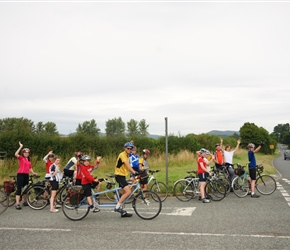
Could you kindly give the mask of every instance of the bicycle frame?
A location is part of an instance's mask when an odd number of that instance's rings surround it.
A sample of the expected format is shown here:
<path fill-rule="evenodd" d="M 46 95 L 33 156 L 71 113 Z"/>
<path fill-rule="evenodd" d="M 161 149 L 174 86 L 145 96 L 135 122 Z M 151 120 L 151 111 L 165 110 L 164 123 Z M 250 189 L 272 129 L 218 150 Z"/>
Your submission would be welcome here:
<path fill-rule="evenodd" d="M 121 187 L 117 187 L 115 188 L 103 191 L 97 192 L 93 192 L 93 189 L 92 192 L 92 197 L 94 198 L 100 195 L 107 193 L 114 193 L 116 196 L 118 201 L 120 198 L 120 196 L 118 191 L 122 189 Z M 130 184 L 127 186 L 133 187 L 135 187 L 134 188 L 131 193 L 124 201 L 121 205 L 124 205 L 126 202 L 128 200 L 137 192 L 139 191 L 143 193 L 139 181 L 138 181 L 135 183 Z M 98 203 L 97 205 L 95 199 L 93 199 L 93 203 L 95 207 L 115 207 L 117 203 L 117 201 L 112 203 Z M 86 196 L 85 198 L 80 202 L 84 202 L 86 200 Z"/>

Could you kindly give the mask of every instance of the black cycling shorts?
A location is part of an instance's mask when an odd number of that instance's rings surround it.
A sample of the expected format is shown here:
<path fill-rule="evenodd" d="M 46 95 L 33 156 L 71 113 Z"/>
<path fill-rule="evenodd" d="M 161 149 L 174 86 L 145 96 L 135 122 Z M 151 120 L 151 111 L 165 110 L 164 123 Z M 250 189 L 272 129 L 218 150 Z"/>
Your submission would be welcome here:
<path fill-rule="evenodd" d="M 126 180 L 126 177 L 124 176 L 116 175 L 115 177 L 116 181 L 119 185 L 119 187 L 123 188 L 127 186 L 128 184 Z"/>

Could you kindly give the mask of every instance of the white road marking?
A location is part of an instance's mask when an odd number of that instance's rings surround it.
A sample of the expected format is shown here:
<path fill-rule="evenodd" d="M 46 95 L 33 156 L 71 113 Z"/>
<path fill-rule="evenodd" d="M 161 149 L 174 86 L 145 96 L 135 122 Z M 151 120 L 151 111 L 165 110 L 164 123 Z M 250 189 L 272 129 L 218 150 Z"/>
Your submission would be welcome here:
<path fill-rule="evenodd" d="M 0 230 L 16 230 L 31 231 L 58 231 L 69 232 L 72 230 L 70 229 L 63 229 L 47 228 L 0 228 Z"/>
<path fill-rule="evenodd" d="M 284 235 L 277 236 L 275 235 L 252 235 L 234 234 L 220 234 L 202 233 L 193 233 L 175 232 L 154 232 L 138 231 L 134 231 L 131 233 L 136 234 L 145 234 L 164 235 L 176 235 L 195 236 L 211 236 L 222 237 L 226 236 L 235 237 L 243 237 L 262 238 L 279 238 L 290 239 L 290 236 Z"/>
<path fill-rule="evenodd" d="M 163 212 L 159 213 L 165 215 L 182 216 L 191 216 L 193 212 L 196 208 L 197 207 L 188 207 L 190 208 L 186 207 L 186 208 L 184 207 L 182 208 L 177 208 L 172 211 L 174 212 L 166 213 L 161 213 Z"/>

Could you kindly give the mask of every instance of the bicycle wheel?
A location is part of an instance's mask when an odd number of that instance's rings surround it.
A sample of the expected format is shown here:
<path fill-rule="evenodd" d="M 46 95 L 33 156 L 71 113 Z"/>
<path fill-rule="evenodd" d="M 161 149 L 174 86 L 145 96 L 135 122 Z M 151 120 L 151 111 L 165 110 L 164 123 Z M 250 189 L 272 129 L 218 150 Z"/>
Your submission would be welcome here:
<path fill-rule="evenodd" d="M 223 184 L 224 185 L 226 190 L 225 189 L 226 193 L 225 194 L 226 196 L 230 194 L 231 186 L 231 181 L 227 178 L 222 178 L 220 179 L 219 177 L 219 179 Z"/>
<path fill-rule="evenodd" d="M 242 198 L 247 196 L 250 189 L 250 181 L 243 176 L 238 176 L 234 178 L 232 184 L 233 191 L 238 197 Z"/>
<path fill-rule="evenodd" d="M 47 206 L 49 202 L 48 196 L 49 196 L 45 187 L 43 186 L 33 186 L 27 190 L 27 202 L 30 207 L 35 210 L 40 210 Z"/>
<path fill-rule="evenodd" d="M 174 194 L 177 199 L 184 202 L 187 201 L 188 201 L 194 197 L 195 193 L 195 188 L 192 182 L 186 179 L 182 179 L 178 181 L 174 184 Z"/>
<path fill-rule="evenodd" d="M 55 201 L 56 201 L 57 204 L 61 205 L 63 202 L 67 192 L 67 188 L 65 187 L 61 187 L 58 191 L 56 197 Z"/>
<path fill-rule="evenodd" d="M 217 179 L 216 180 L 212 180 L 208 181 L 205 187 L 206 195 L 207 198 L 208 196 L 211 200 L 216 201 L 221 201 L 226 195 L 227 187 L 224 182 L 223 180 Z"/>
<path fill-rule="evenodd" d="M 153 219 L 158 216 L 161 211 L 162 207 L 162 203 L 158 195 L 155 193 L 151 191 L 147 190 L 141 192 L 135 197 L 133 201 L 132 206 L 136 214 L 141 218 L 145 220 L 149 220 Z"/>
<path fill-rule="evenodd" d="M 7 209 L 9 206 L 9 199 L 5 192 L 4 193 L 3 187 L 0 187 L 0 214 L 4 213 Z"/>
<path fill-rule="evenodd" d="M 264 195 L 269 195 L 273 193 L 276 189 L 277 187 L 275 179 L 272 176 L 268 175 L 262 175 L 258 177 L 256 181 L 256 188 L 258 192 Z"/>
<path fill-rule="evenodd" d="M 81 220 L 87 216 L 90 210 L 90 209 L 87 203 L 82 201 L 78 204 L 74 205 L 70 203 L 70 199 L 69 195 L 67 195 L 64 197 L 64 201 L 62 204 L 62 210 L 65 216 L 69 219 L 75 221 Z M 86 200 L 85 198 L 82 200 Z"/>
<path fill-rule="evenodd" d="M 16 202 L 16 191 L 13 192 L 8 195 L 9 203 L 9 207 L 12 207 Z"/>
<path fill-rule="evenodd" d="M 115 197 L 116 191 L 111 191 L 113 192 L 106 192 L 105 195 L 107 199 L 113 202 L 116 202 Z M 107 189 L 104 191 L 108 191 L 110 189 Z"/>
<path fill-rule="evenodd" d="M 151 186 L 150 191 L 155 192 L 160 198 L 160 199 L 162 202 L 165 201 L 168 196 L 168 189 L 166 184 L 162 182 L 157 181 Z"/>

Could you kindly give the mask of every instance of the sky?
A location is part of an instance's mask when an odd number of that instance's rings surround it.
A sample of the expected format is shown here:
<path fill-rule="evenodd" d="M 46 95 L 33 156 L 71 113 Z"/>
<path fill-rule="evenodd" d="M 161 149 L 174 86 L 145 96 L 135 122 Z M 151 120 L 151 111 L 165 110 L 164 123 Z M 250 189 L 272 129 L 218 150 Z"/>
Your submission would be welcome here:
<path fill-rule="evenodd" d="M 78 125 L 94 119 L 101 131 L 105 133 L 106 121 L 120 117 L 126 123 L 133 119 L 137 121 L 145 120 L 150 134 L 165 135 L 165 116 L 168 120 L 168 133 L 178 135 L 197 134 L 206 133 L 212 130 L 228 130 L 239 131 L 245 122 L 253 123 L 271 133 L 276 125 L 289 123 L 290 91 L 290 1 L 48 1 L 0 1 L 0 119 L 22 117 L 32 120 L 35 124 L 39 122 L 54 122 L 62 135 L 75 132 Z"/>

